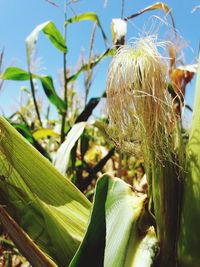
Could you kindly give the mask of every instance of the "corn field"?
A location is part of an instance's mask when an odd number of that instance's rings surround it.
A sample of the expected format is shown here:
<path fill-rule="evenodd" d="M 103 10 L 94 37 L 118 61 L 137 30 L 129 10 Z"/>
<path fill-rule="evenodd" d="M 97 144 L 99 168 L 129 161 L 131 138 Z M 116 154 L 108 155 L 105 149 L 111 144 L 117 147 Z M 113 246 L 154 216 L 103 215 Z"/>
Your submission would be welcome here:
<path fill-rule="evenodd" d="M 69 18 L 67 14 L 68 8 L 72 8 L 75 1 L 71 1 L 65 5 L 64 33 L 60 31 L 52 20 L 38 24 L 25 39 L 27 69 L 11 66 L 4 67 L 4 57 L 7 50 L 2 50 L 0 56 L 0 88 L 6 90 L 7 80 L 14 81 L 29 82 L 19 91 L 23 100 L 17 110 L 11 115 L 0 115 L 0 266 L 71 267 L 200 267 L 200 95 L 200 67 L 196 64 L 186 64 L 182 55 L 181 38 L 175 24 L 173 12 L 167 4 L 158 2 L 146 7 L 126 17 L 122 14 L 121 18 L 111 19 L 111 27 L 112 43 L 110 41 L 99 17 L 94 11 L 77 14 Z M 36 71 L 37 64 L 35 58 L 38 40 L 42 34 L 61 55 L 63 60 L 61 79 L 61 93 L 57 88 L 53 77 Z M 74 69 L 68 62 L 68 29 L 75 23 L 82 25 L 86 20 L 93 24 L 92 32 L 88 43 L 89 55 L 86 59 L 82 55 L 81 63 Z M 170 28 L 170 39 L 161 40 L 158 32 L 145 32 L 135 37 L 131 41 L 127 40 L 127 22 L 132 21 L 137 17 L 159 10 L 163 13 L 166 28 Z M 104 92 L 99 96 L 90 98 L 90 92 L 94 77 L 95 69 L 105 60 L 110 60 L 107 70 L 107 79 Z M 190 107 L 185 101 L 188 84 L 196 78 L 194 106 Z M 93 46 L 98 30 L 106 48 L 98 53 L 93 53 Z M 76 82 L 82 74 L 84 81 L 84 98 L 78 93 Z M 192 113 L 191 127 L 185 127 L 183 114 L 187 110 Z M 40 101 L 38 85 L 46 97 L 47 106 Z M 94 116 L 94 110 L 101 103 L 105 106 L 103 116 L 99 110 Z M 45 3 L 57 9 L 56 0 Z M 51 107 L 55 108 L 55 113 L 50 112 Z"/>

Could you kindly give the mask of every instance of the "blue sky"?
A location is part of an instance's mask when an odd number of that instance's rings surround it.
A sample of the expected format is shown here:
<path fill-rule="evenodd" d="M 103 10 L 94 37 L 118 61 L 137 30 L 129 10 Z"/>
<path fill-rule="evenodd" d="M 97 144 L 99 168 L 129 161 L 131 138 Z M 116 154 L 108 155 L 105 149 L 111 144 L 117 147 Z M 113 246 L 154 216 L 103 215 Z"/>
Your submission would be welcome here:
<path fill-rule="evenodd" d="M 34 28 L 39 24 L 51 19 L 60 31 L 63 32 L 63 12 L 64 0 L 54 0 L 60 6 L 57 8 L 49 4 L 44 0 L 0 0 L 0 9 L 1 13 L 0 20 L 0 48 L 5 48 L 4 67 L 11 65 L 26 69 L 26 62 L 25 39 Z M 199 0 L 167 0 L 165 1 L 172 10 L 172 13 L 175 20 L 176 27 L 181 35 L 188 43 L 189 47 L 185 49 L 186 63 L 194 63 L 198 53 L 199 41 L 200 11 L 198 10 L 192 14 L 191 11 L 193 7 L 200 4 Z M 111 44 L 111 36 L 110 25 L 112 18 L 119 18 L 121 15 L 121 0 L 108 0 L 106 8 L 104 6 L 104 0 L 81 0 L 77 3 L 72 5 L 73 11 L 68 8 L 68 18 L 72 17 L 74 11 L 76 15 L 87 11 L 92 11 L 97 13 L 108 38 Z M 68 32 L 67 44 L 69 51 L 67 58 L 68 63 L 73 70 L 75 68 L 81 52 L 84 50 L 85 55 L 88 56 L 89 41 L 90 41 L 93 24 L 85 21 L 77 24 L 69 25 Z M 55 80 L 55 84 L 58 79 L 58 74 L 62 67 L 63 58 L 61 53 L 55 49 L 47 39 L 41 33 L 38 43 L 37 55 L 42 58 L 42 66 L 44 67 L 39 73 L 51 75 Z M 4 110 L 6 114 L 10 114 L 16 110 L 19 99 L 19 88 L 26 83 L 6 81 L 3 91 L 0 94 L 0 107 Z M 91 89 L 90 96 L 100 96 L 105 88 L 106 76 L 109 61 L 108 59 L 95 69 L 95 79 Z M 164 15 L 162 11 L 152 11 L 138 17 L 128 23 L 128 30 L 127 39 L 134 37 L 138 37 L 138 32 L 142 33 L 144 27 L 144 23 L 153 15 L 163 17 Z M 124 16 L 128 16 L 140 10 L 145 7 L 154 3 L 152 0 L 135 1 L 131 0 L 125 0 Z M 94 52 L 102 52 L 106 49 L 100 33 L 98 30 L 94 44 Z M 192 82 L 187 91 L 187 102 L 192 105 L 194 94 L 194 88 L 195 82 Z M 76 85 L 80 93 L 83 87 L 83 80 L 81 77 Z M 45 101 L 45 96 L 41 90 L 39 93 Z M 161 33 L 167 28 L 163 27 Z M 147 29 L 151 26 L 148 24 Z"/>

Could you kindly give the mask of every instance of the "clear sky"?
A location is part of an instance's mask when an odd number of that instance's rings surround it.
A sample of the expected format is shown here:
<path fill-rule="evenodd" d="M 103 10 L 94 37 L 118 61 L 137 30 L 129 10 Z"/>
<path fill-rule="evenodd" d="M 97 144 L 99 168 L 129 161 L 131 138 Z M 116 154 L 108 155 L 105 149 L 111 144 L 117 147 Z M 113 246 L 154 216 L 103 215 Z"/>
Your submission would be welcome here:
<path fill-rule="evenodd" d="M 55 7 L 44 0 L 0 0 L 0 48 L 5 48 L 4 67 L 11 65 L 27 69 L 26 60 L 25 39 L 34 28 L 39 24 L 48 20 L 52 20 L 60 31 L 63 31 L 63 12 L 64 0 L 53 0 L 60 7 Z M 187 42 L 189 46 L 185 51 L 186 59 L 187 64 L 194 63 L 197 58 L 199 43 L 200 11 L 198 9 L 195 13 L 191 13 L 193 7 L 200 4 L 199 0 L 167 0 L 165 1 L 172 10 L 172 13 L 175 20 L 176 27 L 181 35 Z M 76 14 L 82 13 L 88 11 L 92 11 L 97 13 L 111 45 L 111 36 L 110 25 L 112 18 L 119 18 L 121 15 L 121 0 L 108 0 L 105 8 L 104 5 L 104 0 L 81 0 L 77 3 L 72 5 L 73 11 L 68 8 L 68 16 L 69 18 Z M 70 25 L 68 30 L 67 39 L 67 44 L 69 51 L 67 58 L 69 66 L 74 70 L 82 50 L 87 56 L 93 23 L 87 21 L 76 24 Z M 39 73 L 51 75 L 57 81 L 59 71 L 62 67 L 62 54 L 52 46 L 50 42 L 41 34 L 38 43 L 37 55 L 42 58 L 42 69 Z M 0 106 L 8 115 L 16 110 L 19 97 L 19 88 L 26 83 L 6 81 L 2 92 L 0 92 Z M 138 37 L 138 33 L 141 33 L 145 22 L 147 23 L 147 30 L 150 25 L 146 21 L 153 15 L 164 17 L 163 11 L 153 11 L 142 15 L 128 22 L 128 30 L 127 39 L 134 37 Z M 95 79 L 91 89 L 90 96 L 100 96 L 105 87 L 106 76 L 109 60 L 105 60 L 95 71 Z M 124 16 L 128 16 L 155 2 L 151 0 L 125 0 L 124 12 Z M 99 30 L 97 32 L 94 44 L 94 52 L 102 52 L 106 49 Z M 194 82 L 188 87 L 187 100 L 191 106 L 194 96 Z M 76 84 L 80 91 L 83 87 L 83 80 L 81 77 Z M 40 92 L 43 98 L 46 99 L 42 92 Z"/>

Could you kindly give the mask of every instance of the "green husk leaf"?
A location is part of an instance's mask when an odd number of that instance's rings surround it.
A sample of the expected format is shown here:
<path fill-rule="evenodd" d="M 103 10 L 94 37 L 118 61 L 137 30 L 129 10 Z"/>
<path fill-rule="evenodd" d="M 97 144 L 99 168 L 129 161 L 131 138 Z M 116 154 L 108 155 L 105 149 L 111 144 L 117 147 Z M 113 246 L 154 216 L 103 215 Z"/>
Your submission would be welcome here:
<path fill-rule="evenodd" d="M 8 212 L 36 243 L 43 251 L 52 257 L 55 262 L 60 266 L 66 266 L 74 255 L 84 235 L 87 224 L 91 204 L 81 192 L 68 180 L 58 172 L 50 162 L 46 159 L 25 140 L 4 118 L 0 117 L 0 130 L 1 134 L 0 145 L 0 167 L 1 171 L 0 180 L 0 204 L 5 205 Z M 60 244 L 63 248 L 56 249 L 55 244 Z"/>
<path fill-rule="evenodd" d="M 105 175 L 98 180 L 95 195 L 94 203 L 88 228 L 85 237 L 71 263 L 70 262 L 70 267 L 88 266 L 104 266 L 108 267 L 117 266 L 115 267 L 132 266 L 137 267 L 142 266 L 144 267 L 151 266 L 155 258 L 158 247 L 157 241 L 155 233 L 151 227 L 143 231 L 140 230 L 140 219 L 144 210 L 144 206 L 146 199 L 146 195 L 138 195 L 134 192 L 132 190 L 130 186 L 118 178 L 114 178 L 108 175 Z"/>
<path fill-rule="evenodd" d="M 200 256 L 199 252 L 200 242 L 199 235 L 200 237 L 200 227 L 199 229 L 200 221 L 200 178 L 199 180 L 200 174 L 200 63 L 199 65 L 197 75 L 196 91 L 191 131 L 189 136 L 189 140 L 186 152 L 187 168 L 186 176 L 183 182 L 183 186 L 182 209 L 180 227 L 180 234 L 178 244 L 178 256 L 181 266 L 186 267 L 200 266 Z"/>

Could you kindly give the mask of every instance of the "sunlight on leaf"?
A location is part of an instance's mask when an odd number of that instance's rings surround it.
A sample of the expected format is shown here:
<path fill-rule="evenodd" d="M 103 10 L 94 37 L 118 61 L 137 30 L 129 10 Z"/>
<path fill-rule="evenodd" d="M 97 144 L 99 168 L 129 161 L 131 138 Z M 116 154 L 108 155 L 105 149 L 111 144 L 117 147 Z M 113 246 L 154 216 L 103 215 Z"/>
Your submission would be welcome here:
<path fill-rule="evenodd" d="M 38 39 L 39 33 L 42 31 L 50 40 L 55 47 L 62 52 L 65 53 L 67 52 L 67 49 L 64 38 L 57 28 L 56 27 L 54 23 L 50 21 L 48 21 L 46 22 L 41 24 L 36 27 L 26 39 L 27 59 L 29 67 L 31 63 L 31 58 L 35 50 Z"/>
<path fill-rule="evenodd" d="M 49 137 L 59 138 L 60 134 L 56 133 L 56 132 L 49 128 L 43 128 L 38 130 L 37 130 L 33 132 L 33 137 L 37 140 L 42 139 L 40 138 L 45 138 L 51 136 Z"/>
<path fill-rule="evenodd" d="M 98 267 L 102 266 L 113 267 L 111 266 L 122 267 L 128 266 L 131 267 L 150 267 L 154 261 L 158 248 L 158 244 L 155 233 L 152 227 L 148 227 L 143 233 L 139 227 L 139 222 L 143 212 L 146 198 L 146 195 L 139 195 L 133 191 L 130 186 L 120 179 L 112 177 L 108 175 L 104 175 L 98 181 L 96 188 L 94 203 L 88 228 L 85 237 L 71 263 L 70 262 L 70 267 L 94 266 Z"/>
<path fill-rule="evenodd" d="M 1 171 L 0 182 L 0 204 L 6 206 L 8 212 L 17 222 L 30 236 L 42 250 L 53 258 L 59 266 L 66 266 L 73 256 L 82 240 L 86 228 L 91 205 L 84 195 L 67 179 L 59 173 L 51 163 L 46 159 L 23 138 L 4 118 L 0 117 L 0 129 L 1 133 L 0 146 L 0 167 Z M 54 243 L 63 247 L 55 251 Z"/>
<path fill-rule="evenodd" d="M 81 123 L 74 124 L 67 136 L 66 139 L 59 148 L 54 159 L 53 163 L 57 169 L 58 169 L 61 174 L 65 175 L 67 170 L 68 163 L 71 151 L 71 150 L 83 132 L 87 124 L 86 122 L 79 122 Z"/>
<path fill-rule="evenodd" d="M 4 80 L 10 80 L 25 81 L 30 79 L 30 74 L 27 72 L 19 68 L 15 67 L 8 67 L 3 74 L 1 78 Z"/>

